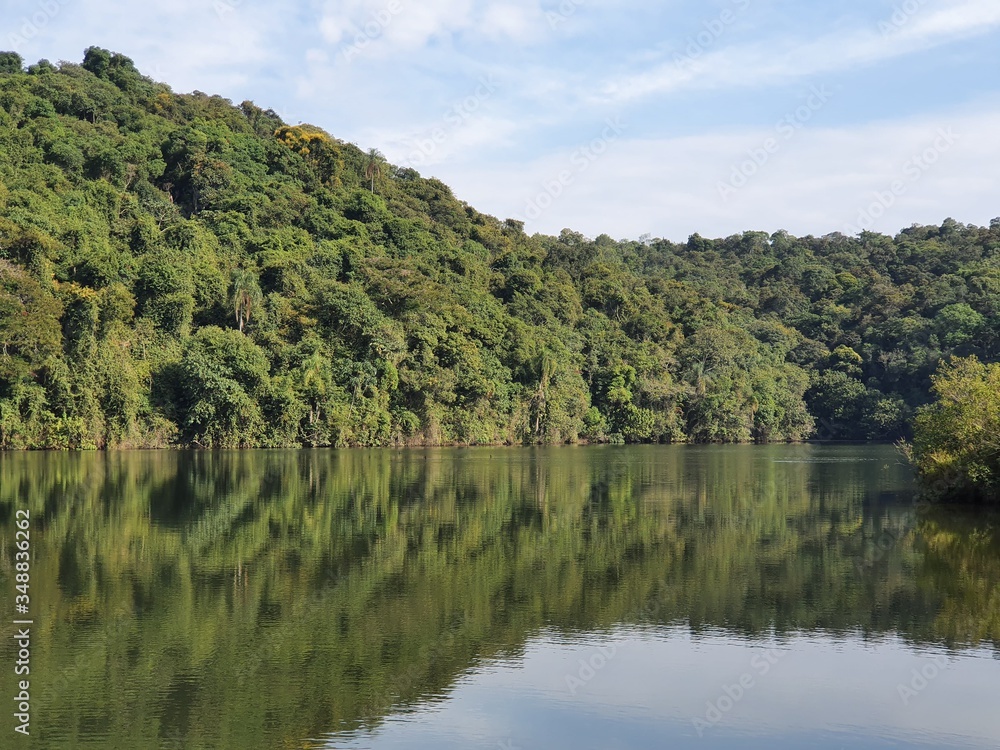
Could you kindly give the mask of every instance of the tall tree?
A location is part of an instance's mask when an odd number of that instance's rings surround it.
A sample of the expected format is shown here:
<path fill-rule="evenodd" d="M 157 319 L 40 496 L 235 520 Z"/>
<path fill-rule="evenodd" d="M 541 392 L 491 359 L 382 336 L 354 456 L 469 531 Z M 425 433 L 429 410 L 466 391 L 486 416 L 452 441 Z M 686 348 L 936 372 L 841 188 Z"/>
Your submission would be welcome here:
<path fill-rule="evenodd" d="M 376 177 L 381 177 L 384 170 L 385 158 L 378 149 L 372 148 L 367 155 L 367 160 L 365 168 L 365 178 L 371 182 L 371 192 L 374 193 L 374 186 Z"/>
<path fill-rule="evenodd" d="M 232 275 L 232 297 L 236 321 L 240 332 L 243 332 L 245 325 L 250 319 L 254 310 L 264 299 L 255 273 L 243 268 L 237 268 Z"/>

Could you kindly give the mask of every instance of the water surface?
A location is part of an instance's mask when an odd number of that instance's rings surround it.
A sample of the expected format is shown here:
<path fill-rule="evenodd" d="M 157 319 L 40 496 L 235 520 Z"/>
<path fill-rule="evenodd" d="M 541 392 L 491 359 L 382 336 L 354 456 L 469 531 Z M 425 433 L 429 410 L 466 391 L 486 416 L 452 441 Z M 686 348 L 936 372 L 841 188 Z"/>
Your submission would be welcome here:
<path fill-rule="evenodd" d="M 997 748 L 1000 742 L 996 687 L 1000 682 L 1000 539 L 995 516 L 914 509 L 912 478 L 891 446 L 657 447 L 510 449 L 0 455 L 0 592 L 12 605 L 14 510 L 27 507 L 32 513 L 32 738 L 17 745 L 41 748 L 574 748 Z M 2 695 L 14 696 L 12 638 L 0 648 Z M 10 717 L 0 731 L 15 740 Z"/>

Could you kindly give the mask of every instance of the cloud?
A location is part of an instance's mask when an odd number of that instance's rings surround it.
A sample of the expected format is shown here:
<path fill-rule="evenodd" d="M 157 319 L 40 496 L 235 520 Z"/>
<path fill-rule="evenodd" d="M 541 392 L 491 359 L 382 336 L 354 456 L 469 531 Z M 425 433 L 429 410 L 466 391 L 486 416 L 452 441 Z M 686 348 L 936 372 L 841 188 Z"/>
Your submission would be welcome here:
<path fill-rule="evenodd" d="M 524 131 L 527 126 L 526 122 L 487 115 L 471 115 L 465 120 L 460 110 L 451 108 L 445 116 L 435 120 L 423 122 L 418 126 L 404 130 L 385 128 L 367 130 L 362 134 L 364 143 L 377 143 L 390 161 L 398 165 L 412 167 L 423 173 L 440 165 L 453 162 L 467 162 L 476 161 L 483 151 L 493 151 L 511 144 L 515 135 Z"/>
<path fill-rule="evenodd" d="M 804 129 L 785 141 L 773 130 L 758 129 L 672 138 L 624 138 L 611 146 L 583 172 L 574 172 L 572 181 L 536 219 L 526 210 L 561 171 L 572 170 L 573 148 L 561 149 L 527 164 L 493 165 L 474 163 L 438 166 L 437 176 L 455 187 L 458 197 L 500 218 L 525 217 L 527 230 L 556 234 L 566 226 L 592 236 L 602 233 L 633 238 L 645 232 L 681 241 L 694 232 L 721 236 L 753 229 L 820 235 L 860 227 L 892 234 L 913 223 L 935 224 L 950 216 L 962 222 L 985 224 L 1000 211 L 1000 145 L 994 136 L 1000 126 L 1000 109 L 886 121 L 855 127 Z M 720 188 L 768 137 L 781 141 L 779 149 L 739 188 L 724 197 Z M 929 152 L 941 145 L 941 130 L 953 132 L 955 140 L 934 155 Z M 898 181 L 905 189 L 882 202 L 891 204 L 871 211 Z"/>
<path fill-rule="evenodd" d="M 407 0 L 337 0 L 327 3 L 319 23 L 319 28 L 326 42 L 334 45 L 354 43 L 366 39 L 380 43 L 371 46 L 384 56 L 409 53 L 435 42 L 446 42 L 459 35 L 518 44 L 539 40 L 544 30 L 548 30 L 540 4 L 535 0 L 510 0 L 504 3 L 491 3 L 480 0 L 423 0 L 419 3 Z"/>
<path fill-rule="evenodd" d="M 141 71 L 182 91 L 201 90 L 234 96 L 264 68 L 278 60 L 281 38 L 289 26 L 280 9 L 271 5 L 252 3 L 246 0 L 176 0 L 170 3 L 147 3 L 111 5 L 101 0 L 40 0 L 32 5 L 23 5 L 20 10 L 29 19 L 44 7 L 58 6 L 48 23 L 17 48 L 30 61 L 43 57 L 78 62 L 82 60 L 84 49 L 92 45 L 102 46 L 132 57 Z"/>
<path fill-rule="evenodd" d="M 418 3 L 407 0 L 336 0 L 327 4 L 318 26 L 326 42 L 333 44 L 356 41 L 360 38 L 379 39 L 385 42 L 396 52 L 404 52 L 424 45 L 436 38 L 448 36 L 471 23 L 473 0 L 428 0 Z"/>
<path fill-rule="evenodd" d="M 527 4 L 519 4 L 509 2 L 500 4 L 490 4 L 486 9 L 482 19 L 482 29 L 484 34 L 497 38 L 508 38 L 514 40 L 520 40 L 535 39 L 543 29 L 547 26 L 540 8 L 533 3 Z"/>
<path fill-rule="evenodd" d="M 942 9 L 921 8 L 912 14 L 891 15 L 875 27 L 857 30 L 847 34 L 838 31 L 809 41 L 790 40 L 762 42 L 725 48 L 702 54 L 689 55 L 682 50 L 676 53 L 676 58 L 645 71 L 621 75 L 601 83 L 592 98 L 596 102 L 623 102 L 689 88 L 709 89 L 781 83 L 821 73 L 846 70 L 925 50 L 971 36 L 985 33 L 1000 25 L 1000 5 L 993 0 L 967 0 Z"/>

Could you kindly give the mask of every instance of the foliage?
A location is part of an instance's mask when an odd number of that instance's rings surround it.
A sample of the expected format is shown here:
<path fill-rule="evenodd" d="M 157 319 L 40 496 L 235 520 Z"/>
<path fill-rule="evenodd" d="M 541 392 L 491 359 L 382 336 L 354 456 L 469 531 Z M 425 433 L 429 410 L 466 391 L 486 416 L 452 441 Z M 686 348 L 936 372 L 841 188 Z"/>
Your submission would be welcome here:
<path fill-rule="evenodd" d="M 16 53 L 0 53 L 0 441 L 0 448 L 196 445 L 365 445 L 595 442 L 763 442 L 807 439 L 897 439 L 930 395 L 930 378 L 939 362 L 953 354 L 993 361 L 1000 355 L 1000 221 L 984 229 L 947 220 L 941 227 L 911 227 L 894 238 L 879 235 L 807 237 L 751 232 L 714 240 L 695 235 L 686 242 L 593 240 L 566 229 L 557 237 L 527 236 L 520 222 L 485 216 L 456 198 L 446 186 L 306 124 L 289 126 L 273 111 L 196 92 L 180 95 L 140 74 L 126 56 L 91 46 L 80 65 L 42 61 L 27 68 Z M 262 368 L 249 385 L 218 353 L 215 340 Z"/>
<path fill-rule="evenodd" d="M 934 403 L 922 409 L 915 420 L 915 435 L 911 451 L 912 459 L 930 496 L 935 499 L 1000 501 L 1000 364 L 985 365 L 974 357 L 953 359 L 943 364 L 933 379 L 933 391 L 937 397 Z"/>

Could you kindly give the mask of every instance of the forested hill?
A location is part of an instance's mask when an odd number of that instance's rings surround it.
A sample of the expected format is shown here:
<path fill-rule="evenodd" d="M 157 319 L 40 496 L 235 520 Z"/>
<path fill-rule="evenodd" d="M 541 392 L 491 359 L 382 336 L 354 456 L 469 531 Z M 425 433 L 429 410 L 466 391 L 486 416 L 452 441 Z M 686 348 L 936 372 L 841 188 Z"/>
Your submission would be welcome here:
<path fill-rule="evenodd" d="M 904 433 L 914 408 L 928 400 L 929 374 L 951 352 L 996 361 L 1000 328 L 1000 219 L 986 229 L 946 220 L 941 227 L 911 227 L 894 238 L 882 235 L 804 237 L 754 232 L 711 241 L 694 234 L 687 242 L 592 240 L 567 230 L 558 237 L 526 236 L 520 223 L 484 215 L 457 199 L 447 187 L 307 125 L 290 126 L 269 110 L 196 92 L 182 96 L 140 74 L 127 57 L 91 47 L 80 65 L 42 61 L 27 68 L 15 53 L 0 53 L 0 448 L 34 447 L 359 445 L 595 441 L 757 441 L 817 438 L 889 439 Z"/>

